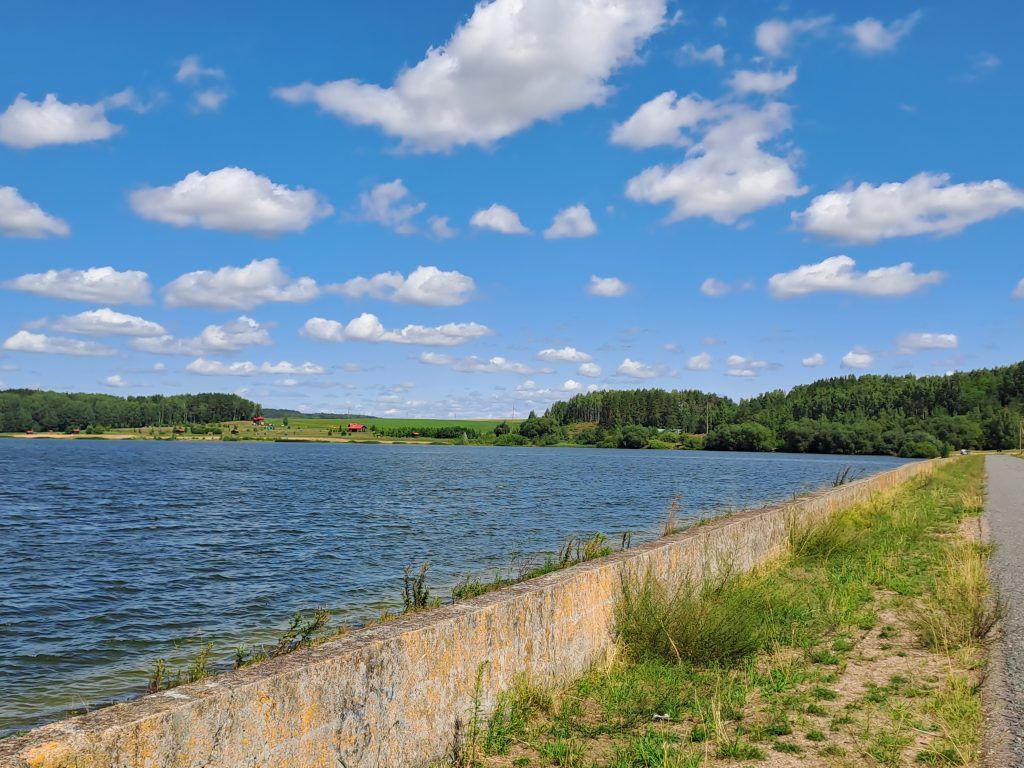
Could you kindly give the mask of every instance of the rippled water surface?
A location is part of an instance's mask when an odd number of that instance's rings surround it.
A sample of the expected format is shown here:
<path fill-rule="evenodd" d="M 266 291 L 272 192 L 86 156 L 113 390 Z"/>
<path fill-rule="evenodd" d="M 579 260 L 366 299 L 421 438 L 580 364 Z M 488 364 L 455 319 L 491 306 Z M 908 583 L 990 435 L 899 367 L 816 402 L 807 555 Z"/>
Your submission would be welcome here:
<path fill-rule="evenodd" d="M 867 474 L 898 465 L 901 459 L 692 452 L 319 444 L 0 440 L 0 733 L 37 724 L 69 710 L 138 694 L 155 659 L 182 660 L 213 641 L 219 659 L 228 660 L 237 644 L 269 640 L 296 610 L 326 604 L 344 620 L 359 621 L 400 603 L 402 567 L 430 560 L 430 585 L 440 595 L 466 573 L 490 574 L 514 557 L 555 550 L 569 534 L 603 531 L 614 541 L 627 530 L 638 540 L 656 531 L 672 498 L 681 493 L 686 517 L 789 497 L 795 492 L 826 486 L 847 463 Z"/>

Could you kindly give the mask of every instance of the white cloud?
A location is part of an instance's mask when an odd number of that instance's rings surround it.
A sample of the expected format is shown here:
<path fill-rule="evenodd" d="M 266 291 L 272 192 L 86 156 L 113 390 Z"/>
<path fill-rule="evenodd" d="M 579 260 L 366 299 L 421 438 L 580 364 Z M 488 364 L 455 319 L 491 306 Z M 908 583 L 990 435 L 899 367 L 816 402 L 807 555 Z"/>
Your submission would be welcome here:
<path fill-rule="evenodd" d="M 867 368 L 874 364 L 875 360 L 874 356 L 866 349 L 862 347 L 856 347 L 843 356 L 841 360 L 842 367 L 860 369 Z"/>
<path fill-rule="evenodd" d="M 640 379 L 647 379 L 655 377 L 659 374 L 659 369 L 653 366 L 629 358 L 625 358 L 615 371 L 619 375 Z"/>
<path fill-rule="evenodd" d="M 214 352 L 237 351 L 250 346 L 259 345 L 269 345 L 271 341 L 267 327 L 252 318 L 243 315 L 233 321 L 222 324 L 212 324 L 205 327 L 198 337 L 190 338 L 177 338 L 166 334 L 150 338 L 135 339 L 131 344 L 138 350 L 155 354 L 194 356 Z"/>
<path fill-rule="evenodd" d="M 900 352 L 912 353 L 924 350 L 941 349 L 958 349 L 958 338 L 956 334 L 942 333 L 913 332 L 900 335 L 895 342 Z"/>
<path fill-rule="evenodd" d="M 505 206 L 497 203 L 486 209 L 478 210 L 472 217 L 470 221 L 471 226 L 481 229 L 492 230 L 504 234 L 526 234 L 530 232 L 521 222 L 517 213 Z"/>
<path fill-rule="evenodd" d="M 711 297 L 719 297 L 727 294 L 732 290 L 730 285 L 713 277 L 709 277 L 703 281 L 700 287 L 700 292 L 705 295 Z"/>
<path fill-rule="evenodd" d="M 716 112 L 717 122 L 708 129 L 700 142 L 689 149 L 683 162 L 670 167 L 659 165 L 648 168 L 627 183 L 626 196 L 637 202 L 659 203 L 673 202 L 673 209 L 669 221 L 705 216 L 721 223 L 731 224 L 744 215 L 805 192 L 807 188 L 800 186 L 794 170 L 792 157 L 780 157 L 764 151 L 762 145 L 790 128 L 789 107 L 777 102 L 770 102 L 759 109 L 737 104 L 722 105 Z"/>
<path fill-rule="evenodd" d="M 182 227 L 197 226 L 205 229 L 264 235 L 274 235 L 290 232 L 302 232 L 316 220 L 331 214 L 334 209 L 313 190 L 288 187 L 241 167 L 226 167 L 207 174 L 195 171 L 173 185 L 139 189 L 129 194 L 129 201 L 135 213 L 143 218 Z"/>
<path fill-rule="evenodd" d="M 844 30 L 853 38 L 854 46 L 863 53 L 871 55 L 894 49 L 901 39 L 909 33 L 921 18 L 921 11 L 917 11 L 902 19 L 898 19 L 886 24 L 876 19 L 868 17 L 858 21 Z"/>
<path fill-rule="evenodd" d="M 578 367 L 578 375 L 594 378 L 601 376 L 602 370 L 598 364 L 591 362 L 584 362 Z"/>
<path fill-rule="evenodd" d="M 402 203 L 409 196 L 409 192 L 400 178 L 393 181 L 376 185 L 371 190 L 360 195 L 360 205 L 363 219 L 377 222 L 401 234 L 410 234 L 417 231 L 412 219 L 426 208 L 426 203 Z"/>
<path fill-rule="evenodd" d="M 186 371 L 194 374 L 205 375 L 250 376 L 265 374 L 272 375 L 317 375 L 327 373 L 323 367 L 310 362 L 296 364 L 286 361 L 275 363 L 265 362 L 259 365 L 248 361 L 227 364 L 221 361 L 198 358 L 184 367 Z"/>
<path fill-rule="evenodd" d="M 567 346 L 559 349 L 552 348 L 544 349 L 537 353 L 537 359 L 550 362 L 586 363 L 592 361 L 592 356 L 571 346 Z"/>
<path fill-rule="evenodd" d="M 633 0 L 625 4 L 617 0 L 498 0 L 477 4 L 471 16 L 443 46 L 429 49 L 424 59 L 411 68 L 402 70 L 389 88 L 348 79 L 316 85 L 308 82 L 274 91 L 277 96 L 291 103 L 314 103 L 327 112 L 358 125 L 377 125 L 387 134 L 401 138 L 403 146 L 419 151 L 445 151 L 472 143 L 485 147 L 540 120 L 550 120 L 587 106 L 603 104 L 612 91 L 606 80 L 620 67 L 635 61 L 639 46 L 665 22 L 665 0 Z"/>
<path fill-rule="evenodd" d="M 531 366 L 498 356 L 485 359 L 474 356 L 462 358 L 453 358 L 447 355 L 428 352 L 424 352 L 419 357 L 420 362 L 431 365 L 446 366 L 458 372 L 471 373 L 510 373 L 526 375 L 536 372 Z"/>
<path fill-rule="evenodd" d="M 755 93 L 764 94 L 774 94 L 785 90 L 797 80 L 797 69 L 794 65 L 788 71 L 765 71 L 737 70 L 729 81 L 729 86 L 739 94 Z"/>
<path fill-rule="evenodd" d="M 105 383 L 108 387 L 115 388 L 123 388 L 129 386 L 120 374 L 115 374 L 107 377 L 106 376 Z"/>
<path fill-rule="evenodd" d="M 151 289 L 147 273 L 139 271 L 128 271 L 120 272 L 111 267 L 96 267 L 83 270 L 52 270 L 42 273 L 26 274 L 4 283 L 4 287 L 49 297 L 110 304 L 130 303 L 139 304 L 149 303 Z"/>
<path fill-rule="evenodd" d="M 801 362 L 804 367 L 818 367 L 824 365 L 825 359 L 821 353 L 816 353 L 808 357 L 803 358 Z"/>
<path fill-rule="evenodd" d="M 0 233 L 10 237 L 43 238 L 52 235 L 64 237 L 70 233 L 70 227 L 65 221 L 45 212 L 38 204 L 25 200 L 14 186 L 2 186 L 0 190 Z"/>
<path fill-rule="evenodd" d="M 914 293 L 929 285 L 939 284 L 947 275 L 937 270 L 924 273 L 914 273 L 912 263 L 906 262 L 890 267 L 882 267 L 862 272 L 856 271 L 856 262 L 846 254 L 827 258 L 819 263 L 801 266 L 791 272 L 774 274 L 768 281 L 769 292 L 777 298 L 786 299 L 818 292 L 840 292 L 879 297 L 900 297 Z"/>
<path fill-rule="evenodd" d="M 792 214 L 794 223 L 809 233 L 855 243 L 872 243 L 885 238 L 924 234 L 947 235 L 960 232 L 968 226 L 1015 210 L 1024 209 L 1024 190 L 1018 189 L 999 179 L 972 183 L 949 184 L 949 174 L 920 173 L 903 182 L 884 183 L 874 186 L 866 182 L 854 187 L 850 185 L 814 198 L 805 212 Z"/>
<path fill-rule="evenodd" d="M 585 238 L 596 234 L 598 230 L 586 205 L 580 203 L 558 211 L 554 218 L 550 227 L 544 231 L 544 238 L 549 239 L 572 238 Z"/>
<path fill-rule="evenodd" d="M 1024 279 L 1023 277 L 1017 285 L 1012 294 L 1012 297 L 1016 299 L 1024 299 Z"/>
<path fill-rule="evenodd" d="M 436 236 L 442 239 L 448 239 L 456 236 L 458 231 L 450 226 L 448 217 L 432 216 L 428 220 L 432 232 Z"/>
<path fill-rule="evenodd" d="M 135 103 L 134 93 L 129 89 L 94 104 L 64 103 L 59 100 L 56 94 L 50 93 L 40 102 L 30 101 L 25 94 L 18 94 L 15 100 L 0 116 L 0 143 L 20 149 L 28 149 L 46 145 L 73 144 L 107 139 L 119 132 L 122 126 L 111 123 L 106 116 L 106 109 L 130 106 Z"/>
<path fill-rule="evenodd" d="M 703 352 L 688 358 L 686 365 L 687 369 L 694 371 L 701 371 L 710 370 L 712 363 L 712 357 L 708 352 Z"/>
<path fill-rule="evenodd" d="M 313 278 L 303 277 L 292 280 L 280 265 L 277 259 L 270 258 L 262 260 L 254 260 L 244 267 L 225 266 L 216 271 L 202 270 L 187 273 L 174 280 L 163 289 L 165 304 L 170 307 L 204 307 L 218 309 L 236 309 L 247 310 L 266 302 L 303 302 L 315 298 L 320 292 Z"/>
<path fill-rule="evenodd" d="M 332 286 L 327 289 L 351 298 L 358 298 L 365 295 L 378 299 L 429 306 L 456 306 L 466 303 L 477 288 L 473 279 L 457 271 L 443 271 L 433 266 L 419 266 L 405 278 L 398 272 L 381 273 L 369 278 L 361 277 L 353 278 L 340 285 Z"/>
<path fill-rule="evenodd" d="M 79 334 L 103 336 L 117 335 L 139 337 L 151 337 L 164 335 L 166 331 L 161 325 L 138 316 L 121 313 L 108 308 L 101 308 L 95 310 L 85 311 L 75 315 L 62 317 L 53 326 L 56 330 Z"/>
<path fill-rule="evenodd" d="M 566 392 L 573 392 L 578 391 L 582 389 L 582 384 L 575 380 L 571 379 L 567 379 L 562 385 L 562 390 Z"/>
<path fill-rule="evenodd" d="M 691 62 L 708 62 L 720 67 L 724 64 L 725 49 L 722 45 L 718 44 L 713 45 L 703 50 L 698 49 L 691 43 L 686 43 L 681 48 L 681 53 L 685 59 Z"/>
<path fill-rule="evenodd" d="M 689 146 L 693 141 L 683 133 L 683 129 L 692 129 L 716 114 L 717 102 L 701 98 L 698 94 L 691 94 L 680 98 L 675 91 L 667 91 L 641 105 L 624 123 L 616 124 L 612 130 L 610 140 L 613 144 L 623 145 L 635 149 L 643 149 L 662 145 L 677 146 Z"/>
<path fill-rule="evenodd" d="M 217 112 L 229 96 L 227 90 L 216 88 L 208 88 L 194 94 L 193 110 L 197 112 Z"/>
<path fill-rule="evenodd" d="M 616 277 L 600 277 L 596 275 L 592 275 L 588 284 L 587 289 L 588 294 L 593 296 L 608 297 L 621 297 L 630 290 L 631 286 L 620 279 Z"/>
<path fill-rule="evenodd" d="M 493 333 L 491 329 L 476 323 L 450 323 L 435 327 L 411 324 L 400 329 L 386 330 L 376 315 L 364 313 L 344 325 L 337 321 L 316 317 L 309 319 L 305 324 L 302 331 L 303 335 L 318 341 L 342 342 L 348 340 L 375 343 L 391 343 L 430 346 L 457 346 Z"/>
<path fill-rule="evenodd" d="M 58 337 L 53 337 L 22 330 L 13 335 L 4 342 L 3 349 L 13 351 L 53 354 L 60 354 L 74 356 L 108 356 L 115 353 L 114 349 L 94 342 Z"/>
<path fill-rule="evenodd" d="M 726 375 L 737 377 L 741 377 L 748 378 L 757 376 L 761 370 L 779 368 L 778 364 L 769 362 L 764 360 L 754 360 L 740 355 L 732 354 L 726 360 Z"/>
<path fill-rule="evenodd" d="M 222 79 L 226 76 L 224 72 L 221 68 L 207 67 L 203 67 L 199 55 L 189 55 L 182 60 L 175 76 L 175 80 L 180 83 L 194 82 L 203 78 L 209 78 Z"/>
<path fill-rule="evenodd" d="M 778 19 L 773 19 L 760 23 L 755 30 L 755 42 L 758 48 L 769 56 L 778 57 L 786 55 L 787 51 L 798 35 L 809 33 L 820 34 L 830 25 L 832 20 L 830 16 L 823 16 L 786 21 Z"/>

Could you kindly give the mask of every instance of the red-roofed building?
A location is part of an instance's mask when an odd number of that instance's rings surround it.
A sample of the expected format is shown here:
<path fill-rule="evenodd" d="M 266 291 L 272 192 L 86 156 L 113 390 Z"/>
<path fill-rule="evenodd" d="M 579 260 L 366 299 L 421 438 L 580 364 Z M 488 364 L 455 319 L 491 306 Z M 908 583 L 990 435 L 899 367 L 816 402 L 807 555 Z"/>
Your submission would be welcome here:
<path fill-rule="evenodd" d="M 261 415 L 257 415 L 252 418 L 252 423 L 255 425 L 262 425 L 266 419 Z"/>
<path fill-rule="evenodd" d="M 367 428 L 364 424 L 352 422 L 347 425 L 347 431 L 351 433 L 358 432 L 365 432 Z"/>

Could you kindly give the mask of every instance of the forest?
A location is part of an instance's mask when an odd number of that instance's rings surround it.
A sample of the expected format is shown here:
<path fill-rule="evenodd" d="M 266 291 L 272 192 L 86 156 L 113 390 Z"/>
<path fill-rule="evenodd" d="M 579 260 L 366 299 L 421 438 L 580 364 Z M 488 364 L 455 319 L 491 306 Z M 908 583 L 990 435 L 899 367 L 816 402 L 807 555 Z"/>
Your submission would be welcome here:
<path fill-rule="evenodd" d="M 532 414 L 517 430 L 531 442 L 550 443 L 559 441 L 617 447 L 689 447 L 698 442 L 706 449 L 888 455 L 929 458 L 961 449 L 1009 449 L 1018 447 L 1024 406 L 1024 362 L 1009 366 L 936 376 L 850 376 L 825 379 L 786 391 L 776 390 L 737 403 L 728 398 L 695 390 L 671 391 L 656 389 L 605 391 L 582 394 L 551 406 L 543 417 Z"/>
<path fill-rule="evenodd" d="M 260 406 L 256 403 L 233 394 L 214 393 L 125 397 L 102 394 L 66 393 L 37 390 L 15 389 L 0 391 L 0 432 L 47 431 L 65 432 L 73 429 L 122 428 L 200 424 L 249 419 L 260 412 Z"/>

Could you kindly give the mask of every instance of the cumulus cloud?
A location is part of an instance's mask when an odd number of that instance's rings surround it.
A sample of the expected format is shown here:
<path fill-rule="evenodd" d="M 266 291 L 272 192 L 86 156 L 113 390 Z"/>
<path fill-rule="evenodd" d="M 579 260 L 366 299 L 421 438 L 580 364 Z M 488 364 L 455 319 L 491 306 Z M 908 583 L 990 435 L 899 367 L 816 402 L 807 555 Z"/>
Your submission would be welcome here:
<path fill-rule="evenodd" d="M 493 333 L 488 327 L 477 323 L 450 323 L 435 327 L 411 324 L 399 329 L 387 330 L 376 315 L 364 313 L 345 324 L 320 317 L 309 318 L 301 332 L 309 338 L 320 341 L 340 342 L 348 340 L 375 343 L 390 343 L 429 346 L 457 346 Z"/>
<path fill-rule="evenodd" d="M 591 362 L 583 362 L 578 369 L 578 374 L 582 376 L 594 378 L 601 376 L 602 370 L 598 364 Z"/>
<path fill-rule="evenodd" d="M 805 367 L 818 367 L 824 365 L 825 359 L 821 353 L 816 353 L 802 359 L 801 364 Z"/>
<path fill-rule="evenodd" d="M 47 145 L 74 144 L 107 139 L 119 132 L 123 128 L 107 120 L 106 112 L 108 108 L 128 107 L 136 104 L 133 92 L 128 89 L 94 104 L 62 103 L 54 93 L 47 94 L 41 102 L 34 102 L 28 99 L 25 94 L 18 94 L 14 101 L 0 116 L 0 143 L 19 149 L 29 149 Z"/>
<path fill-rule="evenodd" d="M 616 370 L 618 375 L 639 379 L 646 379 L 653 378 L 659 375 L 660 371 L 656 366 L 649 365 L 626 357 Z"/>
<path fill-rule="evenodd" d="M 621 297 L 630 290 L 631 286 L 620 279 L 616 277 L 600 277 L 596 275 L 591 275 L 587 288 L 587 293 L 593 296 L 608 297 Z"/>
<path fill-rule="evenodd" d="M 201 375 L 246 376 L 252 376 L 264 374 L 273 375 L 317 375 L 327 373 L 323 367 L 310 362 L 296 364 L 286 361 L 275 363 L 265 362 L 258 365 L 252 362 L 246 361 L 230 363 L 202 358 L 198 358 L 184 367 L 187 372 Z"/>
<path fill-rule="evenodd" d="M 268 328 L 252 318 L 243 315 L 232 321 L 222 324 L 213 324 L 206 326 L 200 334 L 193 338 L 177 338 L 167 334 L 133 340 L 132 345 L 138 350 L 155 354 L 195 356 L 215 352 L 237 351 L 250 346 L 259 345 L 267 345 L 271 343 Z"/>
<path fill-rule="evenodd" d="M 957 233 L 971 225 L 1024 207 L 1024 190 L 1018 189 L 999 179 L 972 183 L 949 184 L 949 174 L 920 173 L 903 182 L 884 183 L 874 186 L 866 182 L 854 187 L 850 185 L 814 198 L 806 211 L 791 215 L 795 224 L 810 233 L 854 243 L 872 243 L 887 238 L 924 234 L 947 235 Z"/>
<path fill-rule="evenodd" d="M 726 375 L 745 378 L 756 377 L 761 370 L 779 368 L 778 364 L 763 360 L 757 360 L 734 354 L 729 356 L 726 360 Z"/>
<path fill-rule="evenodd" d="M 25 200 L 14 186 L 2 186 L 0 190 L 0 232 L 8 237 L 43 238 L 50 236 L 67 236 L 70 232 L 70 227 L 65 221 L 45 212 L 38 204 Z"/>
<path fill-rule="evenodd" d="M 710 370 L 713 361 L 711 354 L 704 352 L 689 357 L 686 364 L 686 369 L 693 371 L 703 371 Z"/>
<path fill-rule="evenodd" d="M 430 49 L 423 60 L 400 73 L 389 88 L 350 79 L 314 84 L 308 82 L 274 91 L 277 96 L 292 104 L 311 103 L 342 119 L 360 125 L 373 125 L 401 140 L 403 146 L 416 151 L 444 151 L 471 144 L 488 146 L 541 120 L 550 120 L 584 107 L 603 104 L 612 91 L 606 80 L 621 66 L 633 62 L 642 43 L 665 23 L 665 0 L 634 0 L 626 4 L 614 0 L 498 0 L 478 3 L 469 19 L 458 27 L 445 45 Z"/>
<path fill-rule="evenodd" d="M 459 231 L 450 226 L 448 217 L 432 216 L 428 220 L 432 232 L 436 236 L 442 239 L 449 239 L 457 235 Z"/>
<path fill-rule="evenodd" d="M 362 193 L 360 197 L 360 205 L 362 216 L 365 220 L 377 222 L 402 234 L 410 234 L 417 231 L 412 219 L 426 208 L 426 203 L 413 203 L 403 202 L 409 197 L 409 191 L 400 178 L 389 182 L 376 185 L 368 192 Z"/>
<path fill-rule="evenodd" d="M 535 372 L 534 368 L 526 364 L 512 361 L 500 356 L 496 356 L 486 359 L 473 356 L 462 358 L 452 358 L 446 355 L 440 355 L 429 353 L 420 354 L 420 362 L 433 365 L 443 365 L 449 367 L 453 370 L 466 373 L 510 373 L 528 375 Z"/>
<path fill-rule="evenodd" d="M 761 146 L 790 128 L 790 111 L 785 104 L 771 102 L 758 109 L 739 104 L 722 104 L 715 112 L 716 121 L 708 128 L 700 142 L 689 149 L 685 161 L 673 166 L 658 165 L 648 168 L 627 182 L 626 196 L 635 201 L 656 204 L 671 202 L 673 206 L 669 221 L 705 216 L 724 224 L 731 224 L 744 215 L 804 193 L 807 189 L 799 184 L 793 165 L 794 158 L 776 156 L 764 150 Z"/>
<path fill-rule="evenodd" d="M 731 286 L 727 283 L 712 277 L 709 277 L 703 281 L 700 287 L 700 292 L 705 295 L 711 297 L 719 297 L 728 294 L 731 290 Z"/>
<path fill-rule="evenodd" d="M 123 388 L 129 386 L 120 374 L 115 374 L 107 377 L 106 376 L 105 383 L 108 387 L 115 388 Z"/>
<path fill-rule="evenodd" d="M 81 270 L 65 269 L 23 275 L 2 284 L 7 288 L 49 297 L 109 304 L 119 304 L 123 303 L 142 304 L 149 302 L 151 289 L 147 273 L 139 271 L 120 271 L 108 266 Z"/>
<path fill-rule="evenodd" d="M 584 238 L 597 234 L 597 228 L 586 205 L 580 203 L 561 210 L 556 214 L 550 226 L 544 232 L 544 238 L 549 239 L 572 238 Z"/>
<path fill-rule="evenodd" d="M 473 227 L 495 231 L 504 234 L 526 234 L 531 231 L 521 223 L 518 214 L 502 204 L 493 204 L 488 208 L 479 210 L 472 216 L 470 223 Z"/>
<path fill-rule="evenodd" d="M 712 45 L 703 50 L 698 49 L 691 43 L 685 43 L 680 50 L 684 60 L 695 63 L 702 62 L 712 63 L 720 67 L 724 65 L 725 48 L 719 44 Z"/>
<path fill-rule="evenodd" d="M 129 201 L 135 213 L 143 218 L 182 227 L 197 226 L 204 229 L 263 235 L 276 235 L 288 232 L 302 232 L 316 220 L 331 214 L 334 209 L 313 190 L 288 187 L 241 167 L 226 167 L 208 174 L 195 171 L 173 185 L 139 189 L 129 194 Z"/>
<path fill-rule="evenodd" d="M 866 348 L 860 347 L 856 347 L 842 357 L 841 362 L 842 367 L 846 368 L 859 369 L 867 368 L 874 364 L 876 358 Z"/>
<path fill-rule="evenodd" d="M 958 349 L 958 335 L 949 333 L 910 332 L 902 334 L 897 338 L 896 343 L 900 352 L 907 353 L 912 353 L 924 350 L 941 349 Z"/>
<path fill-rule="evenodd" d="M 218 111 L 228 97 L 228 92 L 220 88 L 209 88 L 196 92 L 193 96 L 193 111 L 198 112 L 213 112 Z"/>
<path fill-rule="evenodd" d="M 840 292 L 879 297 L 902 297 L 916 292 L 927 286 L 941 283 L 947 277 L 943 272 L 935 270 L 924 273 L 915 273 L 911 262 L 904 262 L 896 266 L 876 268 L 864 272 L 856 270 L 856 261 L 845 254 L 827 258 L 819 263 L 801 266 L 790 272 L 774 274 L 768 281 L 769 292 L 777 298 L 787 299 L 819 292 Z"/>
<path fill-rule="evenodd" d="M 567 346 L 559 349 L 553 348 L 544 349 L 537 353 L 537 359 L 550 362 L 586 363 L 592 361 L 592 356 L 571 346 Z"/>
<path fill-rule="evenodd" d="M 770 95 L 783 91 L 797 81 L 797 69 L 794 65 L 787 71 L 763 71 L 739 70 L 734 73 L 728 84 L 735 91 L 740 94 L 756 93 Z"/>
<path fill-rule="evenodd" d="M 204 307 L 218 309 L 236 309 L 247 310 L 266 302 L 303 302 L 315 298 L 319 292 L 316 282 L 312 278 L 302 277 L 292 280 L 275 258 L 254 260 L 244 267 L 225 266 L 216 271 L 202 270 L 187 273 L 174 280 L 163 289 L 165 304 L 170 307 Z"/>
<path fill-rule="evenodd" d="M 358 298 L 365 296 L 397 302 L 433 306 L 457 306 L 467 302 L 476 289 L 474 279 L 457 271 L 443 271 L 433 266 L 420 266 L 406 277 L 397 272 L 380 273 L 369 278 L 357 277 L 326 289 L 351 298 Z"/>
<path fill-rule="evenodd" d="M 917 11 L 902 19 L 898 19 L 886 24 L 876 19 L 869 17 L 863 19 L 846 28 L 846 32 L 851 36 L 855 46 L 860 52 L 870 55 L 881 53 L 894 49 L 902 38 L 911 31 L 921 18 L 921 11 Z"/>
<path fill-rule="evenodd" d="M 689 146 L 693 141 L 682 131 L 694 128 L 716 114 L 718 108 L 716 102 L 702 98 L 697 94 L 691 94 L 680 98 L 675 91 L 668 91 L 660 94 L 642 105 L 624 122 L 613 126 L 610 138 L 611 143 L 637 149 L 643 149 L 662 145 L 675 146 Z"/>
<path fill-rule="evenodd" d="M 791 45 L 798 36 L 805 34 L 820 34 L 828 28 L 832 20 L 831 16 L 820 16 L 786 21 L 778 19 L 767 20 L 758 25 L 755 31 L 755 42 L 758 48 L 769 56 L 778 57 L 786 55 Z"/>
<path fill-rule="evenodd" d="M 60 337 L 54 337 L 22 330 L 7 339 L 3 345 L 3 349 L 13 351 L 76 356 L 108 356 L 115 353 L 115 349 L 94 342 Z"/>
<path fill-rule="evenodd" d="M 75 315 L 62 317 L 52 326 L 59 331 L 86 335 L 109 336 L 155 337 L 167 333 L 161 325 L 138 316 L 121 313 L 108 308 L 101 308 L 95 310 L 85 311 Z"/>
<path fill-rule="evenodd" d="M 196 81 L 205 78 L 223 79 L 225 75 L 224 71 L 219 68 L 202 66 L 201 60 L 198 55 L 189 55 L 181 61 L 175 76 L 175 80 L 180 83 L 187 83 Z"/>

